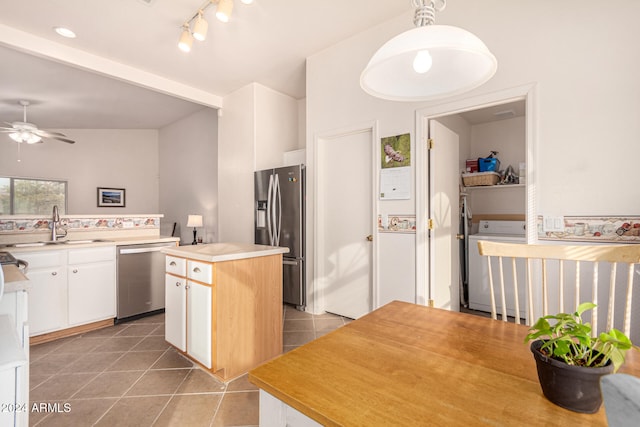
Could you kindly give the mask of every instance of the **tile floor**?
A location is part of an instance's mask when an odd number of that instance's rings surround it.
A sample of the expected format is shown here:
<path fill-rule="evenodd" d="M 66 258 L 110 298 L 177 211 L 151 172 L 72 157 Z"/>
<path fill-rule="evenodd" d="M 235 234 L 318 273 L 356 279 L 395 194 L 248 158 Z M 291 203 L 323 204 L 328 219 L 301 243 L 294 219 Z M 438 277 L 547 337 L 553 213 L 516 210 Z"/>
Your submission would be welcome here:
<path fill-rule="evenodd" d="M 30 412 L 30 426 L 50 426 L 133 426 L 137 427 L 154 426 L 254 426 L 258 424 L 258 391 L 245 375 L 225 385 L 178 353 L 164 341 L 164 315 L 161 314 L 72 337 L 65 338 L 31 347 L 30 376 L 30 405 L 43 408 L 42 412 Z M 330 314 L 312 315 L 284 306 L 284 352 L 289 351 L 341 326 L 351 320 Z"/>

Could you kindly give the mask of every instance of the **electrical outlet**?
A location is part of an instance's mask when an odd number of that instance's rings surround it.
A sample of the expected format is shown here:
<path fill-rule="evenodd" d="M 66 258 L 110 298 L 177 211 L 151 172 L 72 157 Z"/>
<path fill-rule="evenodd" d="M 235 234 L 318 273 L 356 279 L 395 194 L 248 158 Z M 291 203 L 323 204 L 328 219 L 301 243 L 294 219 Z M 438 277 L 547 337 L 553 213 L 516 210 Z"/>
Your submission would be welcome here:
<path fill-rule="evenodd" d="M 543 232 L 564 232 L 564 216 L 543 216 Z"/>

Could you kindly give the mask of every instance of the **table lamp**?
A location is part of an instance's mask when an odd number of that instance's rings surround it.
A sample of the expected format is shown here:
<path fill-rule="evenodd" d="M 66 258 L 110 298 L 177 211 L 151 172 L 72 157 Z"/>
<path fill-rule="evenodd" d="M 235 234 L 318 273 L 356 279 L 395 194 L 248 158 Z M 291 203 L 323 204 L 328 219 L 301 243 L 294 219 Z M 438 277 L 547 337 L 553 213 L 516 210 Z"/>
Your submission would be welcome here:
<path fill-rule="evenodd" d="M 187 227 L 193 227 L 193 240 L 192 245 L 196 245 L 197 243 L 197 238 L 196 240 L 197 233 L 196 228 L 198 227 L 202 227 L 203 225 L 203 219 L 202 215 L 188 215 L 188 218 Z"/>

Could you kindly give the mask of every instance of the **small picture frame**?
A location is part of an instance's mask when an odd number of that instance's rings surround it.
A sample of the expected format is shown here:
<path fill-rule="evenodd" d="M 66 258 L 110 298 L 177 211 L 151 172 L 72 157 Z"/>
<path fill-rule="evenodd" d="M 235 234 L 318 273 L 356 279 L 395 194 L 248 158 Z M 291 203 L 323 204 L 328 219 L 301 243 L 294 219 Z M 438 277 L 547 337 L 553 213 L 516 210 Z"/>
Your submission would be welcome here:
<path fill-rule="evenodd" d="M 97 187 L 97 207 L 126 207 L 125 188 L 109 188 Z"/>

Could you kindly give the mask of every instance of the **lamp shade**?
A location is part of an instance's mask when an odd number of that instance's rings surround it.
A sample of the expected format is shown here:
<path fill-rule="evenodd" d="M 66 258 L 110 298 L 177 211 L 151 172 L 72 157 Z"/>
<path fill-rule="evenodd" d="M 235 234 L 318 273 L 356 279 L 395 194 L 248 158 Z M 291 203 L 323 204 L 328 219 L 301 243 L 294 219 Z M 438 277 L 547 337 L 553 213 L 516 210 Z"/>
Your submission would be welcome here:
<path fill-rule="evenodd" d="M 421 101 L 441 98 L 467 92 L 483 84 L 493 76 L 497 69 L 497 60 L 482 41 L 475 35 L 458 27 L 442 25 L 427 25 L 411 29 L 393 38 L 383 45 L 372 57 L 360 78 L 360 83 L 363 90 L 373 96 L 383 99 L 401 101 Z"/>
<path fill-rule="evenodd" d="M 193 36 L 196 40 L 201 41 L 205 41 L 208 29 L 208 22 L 204 19 L 202 15 L 202 11 L 199 11 L 198 15 L 195 22 L 193 30 Z"/>
<path fill-rule="evenodd" d="M 228 22 L 233 9 L 234 4 L 233 0 L 220 0 L 217 7 L 216 14 L 217 19 L 223 22 Z"/>
<path fill-rule="evenodd" d="M 202 215 L 188 215 L 188 218 L 187 227 L 194 227 L 194 228 L 203 226 L 203 219 Z"/>

